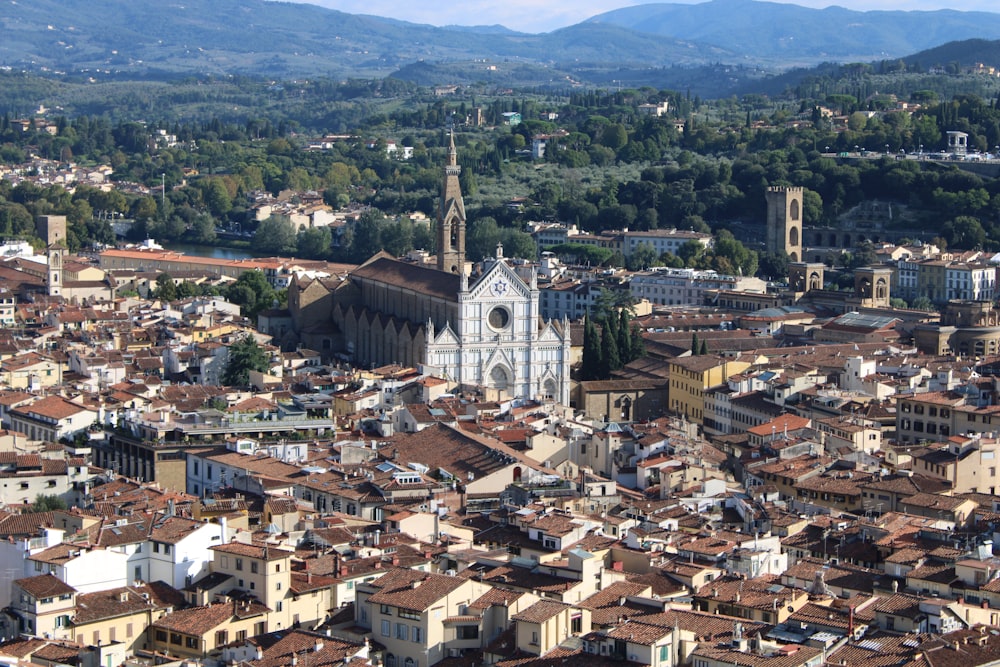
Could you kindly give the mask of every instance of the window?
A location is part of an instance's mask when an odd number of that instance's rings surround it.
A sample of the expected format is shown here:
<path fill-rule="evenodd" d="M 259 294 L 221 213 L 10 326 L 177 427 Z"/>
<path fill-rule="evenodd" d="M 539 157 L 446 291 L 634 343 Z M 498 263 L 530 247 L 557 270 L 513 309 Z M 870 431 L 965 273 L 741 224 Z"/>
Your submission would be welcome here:
<path fill-rule="evenodd" d="M 169 544 L 164 544 L 164 554 L 170 554 L 171 552 L 171 545 Z"/>
<path fill-rule="evenodd" d="M 669 653 L 670 645 L 665 645 L 660 647 L 659 654 L 659 660 L 662 662 L 668 661 L 670 656 L 669 657 Z"/>
<path fill-rule="evenodd" d="M 246 640 L 247 634 L 246 630 L 241 630 L 236 632 L 236 641 L 242 641 Z"/>
<path fill-rule="evenodd" d="M 178 646 L 182 645 L 182 639 L 180 633 L 170 633 L 170 643 Z M 95 638 L 95 644 L 98 642 Z"/>
<path fill-rule="evenodd" d="M 381 625 L 381 635 L 388 638 L 391 634 L 391 622 L 387 620 L 382 620 Z"/>
<path fill-rule="evenodd" d="M 535 646 L 539 645 L 538 635 L 538 631 L 533 631 L 531 634 L 531 639 L 530 644 Z"/>
<path fill-rule="evenodd" d="M 276 611 L 280 612 L 283 611 L 283 602 L 281 601 L 277 601 L 276 606 Z"/>
<path fill-rule="evenodd" d="M 185 644 L 187 648 L 196 649 L 198 648 L 198 639 L 195 637 L 191 637 L 189 636 L 185 638 Z"/>
<path fill-rule="evenodd" d="M 243 562 L 242 558 L 236 558 L 235 561 L 235 568 L 238 572 L 243 570 Z"/>
<path fill-rule="evenodd" d="M 479 630 L 478 626 L 457 626 L 457 639 L 466 640 L 478 639 L 479 634 Z"/>
<path fill-rule="evenodd" d="M 386 655 L 386 667 L 396 667 L 396 659 L 394 655 L 390 653 Z"/>
<path fill-rule="evenodd" d="M 262 621 L 255 623 L 254 628 L 254 636 L 265 634 L 266 632 L 266 621 Z"/>
<path fill-rule="evenodd" d="M 152 546 L 153 548 L 153 553 L 160 553 L 160 544 L 157 542 L 153 542 Z"/>
<path fill-rule="evenodd" d="M 381 605 L 380 606 L 380 613 L 384 615 L 392 615 L 392 608 L 387 605 L 383 604 Z"/>
<path fill-rule="evenodd" d="M 126 637 L 131 639 L 134 635 L 133 628 L 133 624 L 131 623 L 127 623 L 126 626 Z"/>
<path fill-rule="evenodd" d="M 401 609 L 398 612 L 398 617 L 413 620 L 420 620 L 421 616 L 419 613 L 414 612 Z"/>
<path fill-rule="evenodd" d="M 417 626 L 411 626 L 410 640 L 413 642 L 422 642 L 422 631 L 421 627 Z"/>
<path fill-rule="evenodd" d="M 397 623 L 396 626 L 395 638 L 402 640 L 407 640 L 409 634 L 407 625 L 402 623 Z"/>
<path fill-rule="evenodd" d="M 282 591 L 282 584 L 280 581 L 276 583 L 276 590 L 280 591 L 281 589 Z"/>
<path fill-rule="evenodd" d="M 250 565 L 250 569 L 251 573 L 258 573 L 259 564 L 255 561 L 251 561 Z"/>
<path fill-rule="evenodd" d="M 155 631 L 155 637 L 156 641 L 163 642 L 167 642 L 167 635 L 166 631 L 160 630 Z"/>
<path fill-rule="evenodd" d="M 224 630 L 220 630 L 216 632 L 216 647 L 224 645 L 228 642 L 228 631 Z"/>

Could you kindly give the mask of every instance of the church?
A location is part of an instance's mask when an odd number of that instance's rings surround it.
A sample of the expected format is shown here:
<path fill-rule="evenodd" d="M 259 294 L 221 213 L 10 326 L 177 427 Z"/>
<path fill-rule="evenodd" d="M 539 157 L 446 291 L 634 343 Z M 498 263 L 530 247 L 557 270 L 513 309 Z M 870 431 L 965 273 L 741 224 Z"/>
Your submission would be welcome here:
<path fill-rule="evenodd" d="M 509 397 L 553 399 L 568 406 L 570 397 L 570 325 L 568 319 L 544 321 L 540 316 L 537 274 L 533 268 L 528 281 L 522 280 L 504 258 L 499 245 L 495 257 L 484 261 L 478 273 L 469 275 L 465 254 L 466 216 L 459 180 L 460 170 L 452 135 L 436 220 L 437 266 L 425 266 L 397 259 L 383 252 L 376 255 L 343 278 L 293 279 L 287 294 L 293 329 L 292 340 L 319 351 L 325 358 L 340 358 L 361 366 L 378 366 L 396 363 L 420 368 L 423 372 L 448 379 L 463 388 L 487 387 Z"/>

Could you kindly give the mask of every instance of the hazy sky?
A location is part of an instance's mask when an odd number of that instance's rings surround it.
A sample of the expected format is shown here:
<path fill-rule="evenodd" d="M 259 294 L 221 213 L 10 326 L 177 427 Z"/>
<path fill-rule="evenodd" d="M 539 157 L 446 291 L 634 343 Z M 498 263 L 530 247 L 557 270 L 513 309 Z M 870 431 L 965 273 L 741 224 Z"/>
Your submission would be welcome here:
<path fill-rule="evenodd" d="M 394 0 L 308 0 L 312 3 L 354 14 L 369 14 L 434 25 L 485 25 L 500 24 L 512 29 L 531 33 L 546 32 L 577 23 L 590 17 L 613 9 L 645 3 L 626 0 L 456 0 L 440 2 L 421 2 Z M 797 0 L 794 4 L 819 8 L 834 4 L 856 10 L 890 9 L 909 10 L 927 10 L 947 8 L 963 11 L 997 11 L 997 4 L 991 0 L 957 0 L 950 2 L 943 0 L 844 0 L 836 2 L 820 0 Z"/>

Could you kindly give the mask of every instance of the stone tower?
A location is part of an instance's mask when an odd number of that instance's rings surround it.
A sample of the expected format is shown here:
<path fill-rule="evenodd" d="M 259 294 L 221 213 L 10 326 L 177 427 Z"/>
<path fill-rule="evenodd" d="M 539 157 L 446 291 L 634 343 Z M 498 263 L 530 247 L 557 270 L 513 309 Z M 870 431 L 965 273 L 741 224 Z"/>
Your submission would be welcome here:
<path fill-rule="evenodd" d="M 48 295 L 53 296 L 61 295 L 63 280 L 63 262 L 66 249 L 66 238 L 67 220 L 65 216 L 43 215 L 36 218 L 36 229 L 38 234 L 46 244 L 48 261 L 47 281 Z"/>
<path fill-rule="evenodd" d="M 791 262 L 798 262 L 802 260 L 802 209 L 803 189 L 799 187 L 769 187 L 766 193 L 767 208 L 766 233 L 766 251 L 771 252 L 783 251 L 787 253 Z"/>
<path fill-rule="evenodd" d="M 454 142 L 454 131 L 451 132 L 448 162 L 445 166 L 440 206 L 437 221 L 437 269 L 451 273 L 465 273 L 466 216 L 459 178 L 461 168 L 457 163 L 457 155 Z"/>
<path fill-rule="evenodd" d="M 855 270 L 855 297 L 860 298 L 862 306 L 872 308 L 888 308 L 890 304 L 890 291 L 893 269 L 887 266 L 871 266 L 867 267 L 860 267 Z"/>
<path fill-rule="evenodd" d="M 823 263 L 791 262 L 789 265 L 789 273 L 788 278 L 789 288 L 794 292 L 803 294 L 810 291 L 823 289 L 825 266 Z"/>

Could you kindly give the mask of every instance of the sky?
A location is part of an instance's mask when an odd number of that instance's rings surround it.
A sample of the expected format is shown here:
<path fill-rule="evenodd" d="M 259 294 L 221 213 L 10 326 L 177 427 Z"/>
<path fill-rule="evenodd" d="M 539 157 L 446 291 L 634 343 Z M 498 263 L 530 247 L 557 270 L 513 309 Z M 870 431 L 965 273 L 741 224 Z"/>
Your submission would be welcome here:
<path fill-rule="evenodd" d="M 614 9 L 643 3 L 626 0 L 456 0 L 441 2 L 415 2 L 411 0 L 307 0 L 311 3 L 353 14 L 369 14 L 436 26 L 449 25 L 489 25 L 500 24 L 512 29 L 530 33 L 546 32 L 578 23 L 595 15 Z M 928 10 L 948 8 L 960 11 L 980 11 L 997 12 L 995 0 L 848 0 L 797 0 L 794 4 L 810 7 L 821 8 L 834 4 L 859 11 L 876 9 L 891 10 Z"/>

